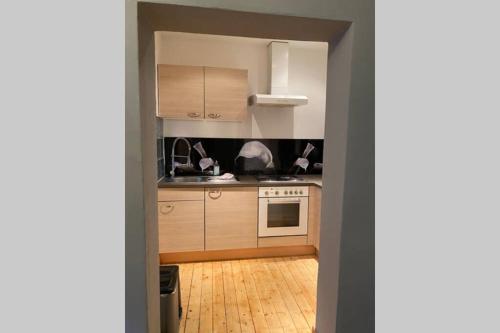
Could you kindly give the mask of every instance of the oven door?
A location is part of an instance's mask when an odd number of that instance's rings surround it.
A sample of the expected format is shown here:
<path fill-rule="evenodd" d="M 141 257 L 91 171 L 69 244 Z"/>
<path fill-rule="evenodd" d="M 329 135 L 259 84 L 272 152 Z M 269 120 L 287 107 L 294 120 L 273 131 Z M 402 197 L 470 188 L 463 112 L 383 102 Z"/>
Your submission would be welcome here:
<path fill-rule="evenodd" d="M 295 197 L 293 198 L 259 198 L 259 237 L 276 236 L 301 235 L 307 235 L 308 205 L 308 197 Z"/>

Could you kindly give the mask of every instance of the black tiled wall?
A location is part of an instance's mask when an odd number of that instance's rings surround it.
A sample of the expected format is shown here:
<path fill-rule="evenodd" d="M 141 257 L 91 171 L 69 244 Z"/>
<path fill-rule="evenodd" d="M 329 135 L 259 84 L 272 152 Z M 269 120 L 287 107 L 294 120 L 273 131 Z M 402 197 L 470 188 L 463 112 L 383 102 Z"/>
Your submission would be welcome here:
<path fill-rule="evenodd" d="M 165 159 L 163 155 L 163 139 L 158 137 L 157 142 L 157 178 L 158 180 L 165 176 Z"/>
<path fill-rule="evenodd" d="M 163 120 L 157 117 L 156 122 L 156 133 L 157 141 L 156 139 L 157 147 L 157 179 L 159 180 L 165 176 L 165 158 L 163 148 L 164 148 L 163 139 Z"/>
<path fill-rule="evenodd" d="M 242 139 L 220 138 L 187 138 L 192 146 L 198 142 L 201 142 L 208 157 L 218 161 L 222 173 L 229 172 L 239 175 L 249 174 L 321 174 L 322 170 L 319 166 L 322 165 L 323 157 L 323 140 L 310 139 Z M 253 158 L 249 158 L 240 157 L 235 160 L 244 144 L 250 141 L 258 141 L 265 145 L 271 152 L 273 157 L 274 168 L 266 168 L 260 160 Z M 302 155 L 308 143 L 312 144 L 315 148 L 308 156 L 309 166 L 306 171 L 297 167 L 292 167 L 296 159 Z M 176 137 L 165 137 L 164 140 L 166 169 L 165 174 L 168 175 L 171 169 L 171 158 L 172 144 Z M 193 147 L 190 156 L 196 172 L 186 172 L 190 174 L 197 173 L 201 173 L 201 169 L 198 164 L 201 157 Z M 186 150 L 185 145 L 180 141 L 178 142 L 176 154 L 186 155 Z M 178 169 L 177 174 L 182 173 Z M 179 159 L 178 162 L 185 162 Z"/>

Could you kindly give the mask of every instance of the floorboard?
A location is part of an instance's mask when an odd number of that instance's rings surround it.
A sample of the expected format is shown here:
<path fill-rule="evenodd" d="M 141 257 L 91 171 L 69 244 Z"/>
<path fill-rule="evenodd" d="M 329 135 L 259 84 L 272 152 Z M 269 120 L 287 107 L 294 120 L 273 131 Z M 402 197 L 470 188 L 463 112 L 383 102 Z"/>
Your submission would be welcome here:
<path fill-rule="evenodd" d="M 318 264 L 313 256 L 237 260 L 179 264 L 180 270 L 181 298 L 183 309 L 179 332 L 184 333 L 198 332 L 203 333 L 254 333 L 295 332 L 300 333 L 311 332 L 315 324 L 315 316 Z"/>
<path fill-rule="evenodd" d="M 204 262 L 203 265 L 202 286 L 201 295 L 201 308 L 200 319 L 199 332 L 213 333 L 213 287 L 212 262 Z"/>

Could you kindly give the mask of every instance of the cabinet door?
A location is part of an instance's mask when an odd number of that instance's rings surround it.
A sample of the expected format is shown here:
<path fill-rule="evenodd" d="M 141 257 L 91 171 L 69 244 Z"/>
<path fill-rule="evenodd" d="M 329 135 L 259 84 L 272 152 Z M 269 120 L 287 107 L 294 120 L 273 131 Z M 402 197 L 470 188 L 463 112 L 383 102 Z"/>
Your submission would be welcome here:
<path fill-rule="evenodd" d="M 311 186 L 309 190 L 309 207 L 308 230 L 308 236 L 307 243 L 310 245 L 314 245 L 317 250 L 319 250 L 319 234 L 320 230 L 321 210 L 321 198 L 322 192 L 321 188 L 315 186 Z"/>
<path fill-rule="evenodd" d="M 204 71 L 202 66 L 183 66 L 159 64 L 157 73 L 158 85 L 158 117 L 177 119 L 200 119 L 204 118 Z"/>
<path fill-rule="evenodd" d="M 246 248 L 257 248 L 258 200 L 257 187 L 235 187 L 221 189 L 207 188 L 205 192 L 205 222 L 206 250 L 216 250 Z"/>
<path fill-rule="evenodd" d="M 247 110 L 248 78 L 248 70 L 205 67 L 205 118 L 226 121 L 240 121 L 246 118 Z"/>
<path fill-rule="evenodd" d="M 204 201 L 172 201 L 170 202 L 158 202 L 159 247 L 159 253 L 191 251 L 204 251 Z"/>

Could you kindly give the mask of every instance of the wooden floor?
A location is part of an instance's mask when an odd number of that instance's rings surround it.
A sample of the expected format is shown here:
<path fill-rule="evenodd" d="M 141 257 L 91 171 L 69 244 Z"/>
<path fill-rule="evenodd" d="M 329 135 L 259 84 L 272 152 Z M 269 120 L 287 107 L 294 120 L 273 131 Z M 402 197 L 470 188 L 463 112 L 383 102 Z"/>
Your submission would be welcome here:
<path fill-rule="evenodd" d="M 179 332 L 198 332 L 202 333 L 217 332 L 291 332 L 310 333 L 315 323 L 317 278 L 318 264 L 314 257 L 286 257 L 280 258 L 254 259 L 180 264 L 180 273 L 183 313 Z"/>

